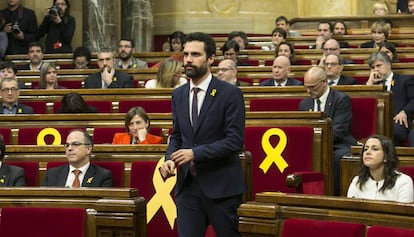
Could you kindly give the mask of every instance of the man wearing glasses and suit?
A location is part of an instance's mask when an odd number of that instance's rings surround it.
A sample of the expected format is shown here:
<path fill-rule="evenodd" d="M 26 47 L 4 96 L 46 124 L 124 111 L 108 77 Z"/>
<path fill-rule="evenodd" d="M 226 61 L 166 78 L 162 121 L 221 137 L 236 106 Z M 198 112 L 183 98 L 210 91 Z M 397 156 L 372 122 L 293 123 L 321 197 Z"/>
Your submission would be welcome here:
<path fill-rule="evenodd" d="M 69 187 L 73 188 L 86 187 L 112 187 L 112 175 L 111 171 L 90 163 L 90 157 L 93 147 L 93 142 L 90 136 L 86 131 L 80 130 L 72 130 L 69 134 L 64 145 L 66 150 L 66 155 L 68 162 L 68 164 L 53 168 L 47 170 L 42 186 Z"/>

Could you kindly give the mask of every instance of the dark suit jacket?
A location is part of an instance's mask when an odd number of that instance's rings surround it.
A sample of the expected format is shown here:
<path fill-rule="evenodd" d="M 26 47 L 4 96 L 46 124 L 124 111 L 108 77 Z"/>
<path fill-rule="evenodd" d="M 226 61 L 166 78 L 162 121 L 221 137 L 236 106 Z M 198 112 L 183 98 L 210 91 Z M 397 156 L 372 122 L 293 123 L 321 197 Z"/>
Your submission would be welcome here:
<path fill-rule="evenodd" d="M 375 48 L 375 43 L 372 39 L 371 41 L 363 43 L 360 45 L 360 48 Z M 388 42 L 394 45 L 394 47 L 397 47 L 397 44 L 396 43 L 387 41 Z"/>
<path fill-rule="evenodd" d="M 304 84 L 300 81 L 295 79 L 289 78 L 287 80 L 286 86 L 295 86 L 302 85 Z M 275 86 L 275 81 L 272 77 L 271 79 L 266 80 L 260 83 L 259 85 L 262 86 Z"/>
<path fill-rule="evenodd" d="M 344 41 L 338 41 L 340 49 L 341 48 L 348 48 L 350 47 L 348 42 Z M 316 49 L 316 45 L 312 45 L 311 47 L 310 45 L 310 49 Z M 323 42 L 322 47 L 323 49 L 324 44 Z"/>
<path fill-rule="evenodd" d="M 359 84 L 357 80 L 351 77 L 349 77 L 341 75 L 338 81 L 338 85 L 355 85 Z"/>
<path fill-rule="evenodd" d="M 110 170 L 105 169 L 91 163 L 83 179 L 81 187 L 112 187 L 112 174 Z M 45 177 L 42 183 L 42 186 L 46 186 L 65 187 L 66 181 L 69 171 L 69 163 L 61 166 L 52 168 L 47 170 Z"/>
<path fill-rule="evenodd" d="M 352 106 L 350 97 L 343 92 L 337 91 L 331 88 L 326 103 L 324 112 L 326 113 L 328 117 L 332 119 L 333 125 L 333 129 L 334 147 L 337 148 L 345 146 L 348 147 L 352 145 L 356 145 L 356 140 L 351 134 L 352 112 Z M 307 97 L 300 102 L 299 107 L 299 111 L 313 111 L 314 105 L 314 99 L 310 97 Z"/>
<path fill-rule="evenodd" d="M 393 93 L 394 109 L 393 116 L 397 115 L 401 110 L 405 110 L 406 114 L 410 123 L 412 120 L 412 114 L 414 111 L 414 79 L 410 76 L 395 74 L 394 72 L 393 80 L 395 85 L 390 88 Z"/>
<path fill-rule="evenodd" d="M 11 165 L 6 164 L 3 162 L 0 169 L 0 187 L 13 186 L 25 186 L 26 183 L 25 178 L 25 173 L 23 168 Z"/>
<path fill-rule="evenodd" d="M 245 116 L 245 107 L 242 93 L 238 87 L 213 77 L 208 87 L 205 98 L 198 117 L 197 126 L 194 131 L 190 121 L 189 108 L 189 92 L 190 82 L 174 90 L 172 96 L 173 130 L 165 157 L 167 161 L 173 152 L 179 149 L 193 149 L 197 174 L 197 179 L 202 192 L 209 198 L 222 198 L 242 194 L 245 190 L 245 184 L 242 172 L 241 164 L 238 153 L 243 150 L 244 138 Z M 180 193 L 187 175 L 189 175 L 189 162 L 179 167 L 177 176 L 176 189 L 176 194 Z"/>
<path fill-rule="evenodd" d="M 107 87 L 109 88 L 133 88 L 134 84 L 133 77 L 127 73 L 116 70 L 113 79 L 112 83 Z M 89 75 L 84 81 L 84 88 L 90 88 L 88 89 L 97 88 L 102 88 L 102 81 L 101 74 L 100 72 L 98 73 Z"/>
<path fill-rule="evenodd" d="M 32 107 L 22 104 L 18 103 L 17 106 L 17 110 L 16 114 L 33 114 L 34 112 Z M 3 107 L 1 103 L 0 106 L 0 115 L 3 114 Z"/>

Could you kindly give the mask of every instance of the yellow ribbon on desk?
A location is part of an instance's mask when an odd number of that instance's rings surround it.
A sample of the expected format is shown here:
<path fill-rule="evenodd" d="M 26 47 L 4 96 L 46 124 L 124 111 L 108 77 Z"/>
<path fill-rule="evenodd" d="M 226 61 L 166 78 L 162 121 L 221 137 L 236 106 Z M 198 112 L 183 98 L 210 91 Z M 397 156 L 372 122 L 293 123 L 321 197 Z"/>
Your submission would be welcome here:
<path fill-rule="evenodd" d="M 37 145 L 47 145 L 44 139 L 47 135 L 52 135 L 54 138 L 53 143 L 51 144 L 56 145 L 60 145 L 61 143 L 61 135 L 57 129 L 53 128 L 43 128 L 39 133 L 37 137 Z"/>
<path fill-rule="evenodd" d="M 286 146 L 287 142 L 287 137 L 284 131 L 278 128 L 271 128 L 264 133 L 262 137 L 262 147 L 266 155 L 265 159 L 262 162 L 259 167 L 266 174 L 271 165 L 272 165 L 274 162 L 282 174 L 284 170 L 289 166 L 282 156 L 282 152 L 283 152 Z M 279 143 L 274 148 L 271 144 L 269 138 L 274 135 L 279 136 Z"/>
<path fill-rule="evenodd" d="M 158 162 L 154 170 L 153 177 L 153 185 L 156 193 L 152 197 L 147 204 L 147 223 L 149 223 L 152 219 L 158 210 L 158 209 L 163 208 L 165 214 L 172 230 L 174 227 L 174 222 L 177 216 L 176 206 L 173 199 L 170 194 L 176 183 L 176 176 L 173 176 L 164 181 L 159 171 L 159 169 L 164 162 L 164 156 Z"/>

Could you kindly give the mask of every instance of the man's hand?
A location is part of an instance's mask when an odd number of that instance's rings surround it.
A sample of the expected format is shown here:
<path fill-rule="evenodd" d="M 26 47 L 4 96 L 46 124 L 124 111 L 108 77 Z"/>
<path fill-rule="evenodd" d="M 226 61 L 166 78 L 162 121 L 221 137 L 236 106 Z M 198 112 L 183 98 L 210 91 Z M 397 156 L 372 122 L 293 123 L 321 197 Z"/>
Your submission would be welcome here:
<path fill-rule="evenodd" d="M 105 83 L 105 84 L 109 86 L 112 82 L 115 71 L 115 69 L 108 66 L 105 66 L 102 71 L 102 79 Z"/>
<path fill-rule="evenodd" d="M 322 49 L 322 46 L 325 41 L 325 38 L 321 36 L 320 36 L 316 38 L 316 49 Z"/>
<path fill-rule="evenodd" d="M 164 162 L 159 169 L 160 173 L 164 180 L 165 180 L 175 175 L 174 171 L 176 166 L 174 162 L 172 160 L 168 160 Z"/>
<path fill-rule="evenodd" d="M 399 124 L 402 125 L 403 125 L 407 128 L 408 128 L 408 124 L 407 115 L 405 111 L 403 110 L 401 111 L 393 118 L 394 122 Z"/>
<path fill-rule="evenodd" d="M 384 77 L 379 74 L 380 73 L 373 71 L 375 70 L 371 70 L 369 78 L 367 82 L 367 85 L 371 85 L 378 84 L 384 81 L 385 79 Z"/>
<path fill-rule="evenodd" d="M 194 160 L 194 154 L 192 149 L 180 149 L 171 154 L 170 158 L 176 165 L 176 167 Z"/>

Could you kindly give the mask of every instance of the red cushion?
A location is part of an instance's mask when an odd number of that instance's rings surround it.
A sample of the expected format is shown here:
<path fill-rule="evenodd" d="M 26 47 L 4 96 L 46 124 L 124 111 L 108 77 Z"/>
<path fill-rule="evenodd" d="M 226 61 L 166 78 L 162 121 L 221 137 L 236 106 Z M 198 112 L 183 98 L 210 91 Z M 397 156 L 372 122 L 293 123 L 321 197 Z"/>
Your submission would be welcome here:
<path fill-rule="evenodd" d="M 85 209 L 79 208 L 43 208 L 21 207 L 3 207 L 1 211 L 1 221 L 0 236 L 31 236 L 54 237 L 58 236 L 61 237 L 71 237 L 75 236 L 80 237 L 85 237 L 85 232 L 86 214 Z"/>
<path fill-rule="evenodd" d="M 36 145 L 37 143 L 37 137 L 39 134 L 44 128 L 20 128 L 18 132 L 18 144 L 21 145 Z M 65 144 L 66 138 L 71 130 L 76 129 L 81 129 L 83 128 L 63 127 L 57 127 L 54 129 L 57 129 L 60 135 L 61 139 L 61 144 Z M 53 136 L 51 135 L 46 135 L 44 138 L 45 143 L 48 145 L 52 145 L 54 140 Z"/>
<path fill-rule="evenodd" d="M 22 104 L 32 107 L 35 114 L 45 114 L 47 106 L 46 107 L 46 102 L 42 101 L 23 101 Z"/>
<path fill-rule="evenodd" d="M 299 104 L 300 102 L 303 98 L 273 98 L 269 99 L 252 99 L 250 102 L 250 111 L 298 111 Z"/>
<path fill-rule="evenodd" d="M 99 113 L 112 113 L 112 103 L 111 101 L 101 100 L 99 101 L 86 101 L 86 103 L 90 106 L 95 107 Z M 59 110 L 62 104 L 60 101 L 56 101 L 53 105 L 53 109 L 54 113 L 58 113 Z"/>
<path fill-rule="evenodd" d="M 376 98 L 351 98 L 353 118 L 352 119 L 352 135 L 358 140 L 360 140 L 368 137 L 371 135 L 376 133 L 377 119 L 377 113 L 376 115 L 377 108 L 377 102 Z M 365 116 L 357 116 L 363 114 Z"/>
<path fill-rule="evenodd" d="M 248 64 L 248 66 L 259 66 L 259 60 L 253 59 L 241 59 L 243 60 L 239 60 L 242 62 Z"/>
<path fill-rule="evenodd" d="M 94 134 L 93 136 L 94 144 L 112 144 L 113 138 L 115 133 L 121 133 L 125 132 L 125 128 L 124 127 L 108 128 L 104 127 L 98 128 L 99 127 L 95 128 L 94 129 Z"/>
<path fill-rule="evenodd" d="M 121 100 L 123 101 L 119 101 L 119 111 L 120 113 L 124 113 L 128 112 L 129 109 L 135 106 L 139 106 L 143 107 L 146 112 L 149 113 L 171 113 L 172 110 L 171 105 L 171 100 Z"/>
<path fill-rule="evenodd" d="M 414 229 L 407 229 L 394 227 L 376 226 L 372 226 L 368 228 L 367 232 L 366 237 L 413 237 L 414 235 Z"/>
<path fill-rule="evenodd" d="M 11 129 L 9 128 L 0 128 L 0 133 L 3 137 L 3 143 L 4 141 L 5 145 L 7 145 L 11 144 Z"/>
<path fill-rule="evenodd" d="M 17 166 L 23 168 L 25 172 L 25 176 L 26 186 L 38 186 L 38 178 L 39 166 L 38 162 L 34 161 L 13 161 L 15 162 L 10 161 L 6 161 L 6 164 Z"/>
<path fill-rule="evenodd" d="M 331 221 L 314 220 L 306 219 L 288 219 L 283 221 L 282 231 L 280 237 L 297 237 L 301 236 L 312 237 L 329 237 L 333 236 L 338 237 L 362 237 L 364 233 L 365 229 L 365 225 L 358 223 L 337 222 Z"/>
<path fill-rule="evenodd" d="M 245 130 L 245 150 L 252 152 L 252 171 L 253 179 L 252 183 L 253 189 L 253 195 L 259 192 L 269 191 L 296 192 L 296 189 L 286 187 L 286 176 L 295 172 L 302 171 L 312 171 L 313 133 L 313 127 L 277 127 L 282 130 L 283 130 L 287 137 L 287 143 L 285 148 L 282 153 L 282 156 L 289 166 L 281 173 L 278 167 L 273 163 L 265 174 L 262 169 L 258 168 L 267 155 L 266 154 L 262 147 L 262 137 L 266 131 L 274 127 L 247 127 Z M 275 147 L 279 140 L 279 136 L 273 136 L 269 139 L 273 147 Z"/>

